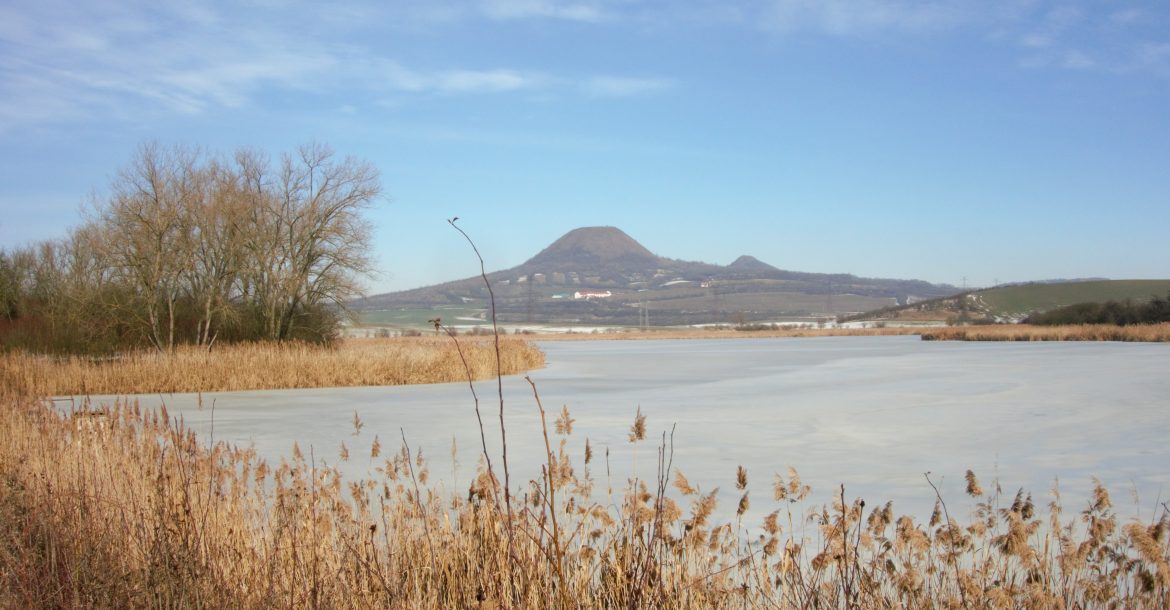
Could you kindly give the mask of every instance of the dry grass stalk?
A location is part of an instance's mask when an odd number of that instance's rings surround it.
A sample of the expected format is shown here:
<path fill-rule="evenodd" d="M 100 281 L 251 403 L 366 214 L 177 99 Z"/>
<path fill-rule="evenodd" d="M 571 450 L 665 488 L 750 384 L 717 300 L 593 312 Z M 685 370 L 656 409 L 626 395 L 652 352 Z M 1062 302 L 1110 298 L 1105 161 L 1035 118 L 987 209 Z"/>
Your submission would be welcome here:
<path fill-rule="evenodd" d="M 300 343 L 270 343 L 221 346 L 210 352 L 197 348 L 180 348 L 168 355 L 154 351 L 126 354 L 115 359 L 63 358 L 17 353 L 0 354 L 0 387 L 36 396 L 201 392 L 270 389 L 413 384 L 466 380 L 468 368 L 476 380 L 496 376 L 496 349 L 492 338 L 464 338 L 460 341 L 466 368 L 455 344 L 440 338 L 406 337 L 389 339 L 347 339 L 334 348 Z M 501 373 L 516 374 L 544 366 L 544 354 L 530 343 L 515 339 L 500 339 L 499 346 Z"/>
<path fill-rule="evenodd" d="M 801 507 L 808 488 L 794 471 L 776 479 L 772 489 L 779 506 L 764 519 L 761 530 L 738 531 L 734 524 L 714 522 L 716 492 L 698 490 L 669 464 L 664 435 L 656 481 L 630 479 L 621 502 L 597 504 L 588 468 L 574 468 L 564 442 L 571 430 L 563 425 L 559 447 L 550 436 L 540 477 L 529 482 L 530 497 L 516 496 L 511 519 L 482 488 L 499 485 L 482 471 L 469 496 L 429 486 L 426 461 L 416 452 L 402 451 L 386 456 L 370 448 L 377 474 L 366 480 L 343 481 L 337 471 L 300 452 L 273 468 L 249 450 L 204 442 L 159 415 L 126 403 L 65 416 L 33 400 L 8 394 L 0 398 L 0 556 L 0 607 L 467 608 L 862 608 L 1166 608 L 1170 587 L 1170 517 L 1164 504 L 1152 519 L 1125 521 L 1116 515 L 1108 492 L 1098 484 L 1085 509 L 1065 517 L 1058 494 L 1042 516 L 1025 492 L 1001 498 L 997 485 L 971 487 L 977 507 L 967 523 L 896 516 L 890 504 L 871 509 L 842 495 L 831 507 Z M 677 502 L 665 494 L 670 479 L 681 494 Z M 749 492 L 749 477 L 738 472 L 734 483 Z M 509 549 L 508 528 L 515 529 L 514 548 Z M 747 532 L 764 531 L 758 541 Z M 788 512 L 787 530 L 779 521 Z"/>

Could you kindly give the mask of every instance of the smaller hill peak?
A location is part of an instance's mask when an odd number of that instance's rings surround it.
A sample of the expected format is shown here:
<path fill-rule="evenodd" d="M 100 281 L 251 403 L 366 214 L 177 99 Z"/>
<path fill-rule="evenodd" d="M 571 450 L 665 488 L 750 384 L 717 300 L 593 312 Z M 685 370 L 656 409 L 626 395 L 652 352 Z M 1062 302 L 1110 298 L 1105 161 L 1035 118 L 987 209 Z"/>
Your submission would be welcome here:
<path fill-rule="evenodd" d="M 778 269 L 749 255 L 743 255 L 739 257 L 728 266 L 729 269 L 744 271 L 779 271 Z"/>

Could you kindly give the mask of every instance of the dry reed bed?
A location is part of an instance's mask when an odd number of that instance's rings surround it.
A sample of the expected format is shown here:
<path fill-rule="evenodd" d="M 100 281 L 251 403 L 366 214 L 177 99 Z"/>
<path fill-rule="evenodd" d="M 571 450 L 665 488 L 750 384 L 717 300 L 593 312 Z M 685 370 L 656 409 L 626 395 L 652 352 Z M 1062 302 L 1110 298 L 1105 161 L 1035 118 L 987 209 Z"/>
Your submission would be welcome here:
<path fill-rule="evenodd" d="M 889 327 L 887 328 L 786 328 L 751 330 L 739 330 L 723 328 L 665 329 L 655 330 L 627 330 L 600 332 L 538 333 L 528 337 L 542 341 L 630 340 L 656 339 L 665 340 L 720 339 L 777 338 L 794 338 L 840 336 L 884 336 L 915 335 L 924 332 L 922 327 Z"/>
<path fill-rule="evenodd" d="M 461 608 L 861 608 L 1167 608 L 1170 585 L 1170 521 L 1164 503 L 1153 518 L 1123 521 L 1114 512 L 1107 492 L 1099 487 L 1084 509 L 1066 513 L 1058 497 L 1044 510 L 1023 493 L 1013 497 L 984 492 L 971 474 L 967 490 L 980 507 L 962 523 L 942 504 L 925 523 L 894 514 L 892 506 L 853 501 L 804 510 L 808 489 L 793 471 L 752 488 L 746 471 L 734 473 L 734 483 L 743 495 L 735 513 L 742 516 L 751 503 L 775 502 L 763 524 L 713 523 L 715 490 L 697 490 L 671 466 L 669 448 L 647 446 L 645 418 L 638 416 L 628 435 L 648 472 L 630 472 L 623 491 L 595 500 L 610 483 L 593 479 L 606 466 L 565 452 L 573 421 L 565 410 L 545 433 L 547 460 L 538 479 L 516 486 L 507 505 L 493 470 L 483 468 L 468 492 L 447 493 L 429 486 L 426 461 L 408 449 L 384 455 L 378 438 L 356 437 L 339 458 L 370 463 L 369 479 L 343 482 L 335 470 L 294 448 L 293 459 L 271 468 L 248 450 L 207 444 L 168 423 L 167 414 L 144 414 L 131 404 L 66 416 L 25 398 L 0 398 L 0 559 L 0 607 Z"/>
<path fill-rule="evenodd" d="M 1134 342 L 1170 342 L 1170 323 L 1156 324 L 1123 326 L 1109 325 L 1074 325 L 1052 326 L 1013 325 L 971 326 L 941 328 L 921 331 L 922 340 L 1002 341 L 1111 341 Z"/>
<path fill-rule="evenodd" d="M 820 329 L 798 328 L 753 330 L 745 331 L 729 329 L 671 329 L 647 331 L 634 330 L 594 333 L 559 333 L 539 334 L 531 337 L 543 341 L 664 339 L 671 340 L 749 338 L 788 338 L 842 336 L 883 336 L 920 335 L 923 340 L 1014 341 L 1101 341 L 1170 342 L 1170 323 L 1159 324 L 1126 326 L 1106 325 L 1035 326 L 1020 324 L 934 327 L 916 326 L 873 328 L 832 328 Z"/>
<path fill-rule="evenodd" d="M 492 338 L 459 338 L 457 343 L 447 338 L 425 338 L 348 339 L 333 348 L 301 343 L 268 343 L 219 346 L 211 352 L 187 346 L 169 354 L 152 351 L 133 353 L 113 359 L 61 358 L 23 353 L 0 354 L 0 386 L 28 395 L 49 396 L 228 391 L 238 390 L 416 384 L 466 380 L 468 367 L 476 380 L 496 376 L 496 356 Z M 500 339 L 500 359 L 502 374 L 515 374 L 544 366 L 544 354 L 530 343 L 516 339 Z"/>

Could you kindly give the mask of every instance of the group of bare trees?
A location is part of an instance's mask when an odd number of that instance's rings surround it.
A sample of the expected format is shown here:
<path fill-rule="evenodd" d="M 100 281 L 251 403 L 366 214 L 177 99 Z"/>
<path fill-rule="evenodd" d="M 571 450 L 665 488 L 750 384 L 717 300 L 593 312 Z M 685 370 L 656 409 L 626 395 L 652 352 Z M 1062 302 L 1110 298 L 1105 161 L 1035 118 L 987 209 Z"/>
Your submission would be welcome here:
<path fill-rule="evenodd" d="M 0 337 L 6 344 L 59 351 L 97 351 L 147 344 L 165 352 L 184 342 L 211 347 L 217 340 L 324 340 L 336 333 L 341 304 L 360 293 L 359 278 L 371 272 L 369 225 L 362 213 L 380 197 L 379 173 L 369 164 L 350 158 L 338 159 L 326 145 L 308 144 L 274 162 L 260 152 L 243 148 L 230 157 L 210 155 L 193 149 L 146 144 L 112 181 L 107 198 L 97 201 L 90 218 L 64 239 L 0 253 Z"/>

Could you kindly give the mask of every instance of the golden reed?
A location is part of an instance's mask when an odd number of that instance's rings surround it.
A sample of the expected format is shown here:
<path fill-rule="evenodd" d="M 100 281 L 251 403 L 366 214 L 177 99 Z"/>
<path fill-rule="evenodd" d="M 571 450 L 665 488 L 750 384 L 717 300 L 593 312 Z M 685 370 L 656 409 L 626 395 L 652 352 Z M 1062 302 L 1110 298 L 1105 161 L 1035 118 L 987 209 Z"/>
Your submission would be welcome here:
<path fill-rule="evenodd" d="M 1000 341 L 1110 341 L 1133 342 L 1170 342 L 1170 323 L 1121 326 L 1111 325 L 1070 325 L 1050 326 L 1016 325 L 964 326 L 925 330 L 920 333 L 923 340 Z"/>
<path fill-rule="evenodd" d="M 441 609 L 773 608 L 777 609 L 1098 608 L 1165 609 L 1170 599 L 1170 521 L 1165 504 L 1140 519 L 1122 519 L 1103 486 L 1067 514 L 1057 493 L 1045 507 L 1024 492 L 1003 496 L 968 473 L 967 489 L 976 508 L 965 520 L 954 520 L 941 495 L 934 514 L 922 521 L 894 512 L 892 505 L 840 499 L 829 506 L 805 508 L 809 488 L 794 471 L 766 477 L 761 487 L 744 468 L 728 474 L 741 497 L 733 524 L 716 520 L 716 489 L 699 489 L 673 468 L 668 446 L 656 447 L 645 477 L 617 475 L 624 485 L 593 478 L 608 466 L 568 451 L 573 419 L 563 408 L 553 431 L 544 427 L 547 456 L 538 477 L 516 488 L 511 511 L 502 506 L 498 479 L 484 467 L 466 491 L 433 487 L 426 459 L 406 449 L 388 453 L 354 421 L 353 452 L 343 446 L 337 459 L 369 464 L 369 478 L 348 482 L 318 454 L 307 455 L 294 445 L 291 458 L 270 466 L 249 450 L 206 441 L 173 424 L 164 409 L 156 414 L 126 403 L 65 415 L 25 396 L 0 396 L 0 608 L 350 608 Z M 748 534 L 743 521 L 749 500 L 771 512 Z M 630 430 L 629 442 L 643 445 L 647 423 L 639 414 Z"/>
<path fill-rule="evenodd" d="M 217 346 L 213 351 L 184 346 L 169 354 L 151 351 L 136 352 L 105 359 L 45 356 L 16 352 L 0 354 L 0 386 L 26 395 L 47 396 L 195 392 L 434 383 L 466 380 L 468 368 L 477 380 L 496 376 L 496 353 L 490 337 L 458 337 L 458 346 L 448 337 L 405 337 L 382 339 L 347 339 L 332 347 L 300 343 L 259 343 Z M 500 359 L 502 374 L 512 374 L 543 367 L 544 355 L 538 348 L 523 340 L 500 338 Z M 459 355 L 461 348 L 468 367 Z"/>

